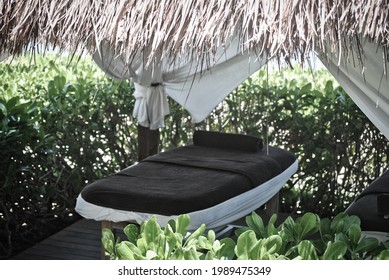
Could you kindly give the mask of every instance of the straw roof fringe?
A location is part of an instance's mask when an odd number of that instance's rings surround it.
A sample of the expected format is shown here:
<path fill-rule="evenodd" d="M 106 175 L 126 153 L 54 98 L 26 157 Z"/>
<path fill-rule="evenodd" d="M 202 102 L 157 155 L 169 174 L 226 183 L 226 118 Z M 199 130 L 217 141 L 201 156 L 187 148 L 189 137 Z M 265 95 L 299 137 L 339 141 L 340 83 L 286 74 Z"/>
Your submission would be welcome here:
<path fill-rule="evenodd" d="M 103 39 L 109 42 L 117 55 L 122 55 L 130 61 L 136 53 L 143 52 L 147 54 L 145 58 L 148 64 L 161 54 L 174 59 L 188 59 L 188 52 L 190 58 L 199 60 L 206 59 L 212 60 L 217 47 L 227 43 L 232 36 L 238 36 L 240 41 L 240 51 L 250 50 L 255 51 L 258 56 L 264 54 L 287 60 L 298 53 L 302 58 L 313 50 L 327 51 L 328 41 L 333 50 L 347 49 L 343 39 L 355 37 L 359 34 L 368 40 L 378 43 L 386 50 L 389 46 L 389 5 L 387 0 L 203 0 L 145 0 L 141 1 L 127 0 L 0 0 L 0 52 L 8 51 L 13 54 L 19 54 L 33 48 L 38 44 L 52 44 L 71 51 L 88 48 L 94 51 Z"/>

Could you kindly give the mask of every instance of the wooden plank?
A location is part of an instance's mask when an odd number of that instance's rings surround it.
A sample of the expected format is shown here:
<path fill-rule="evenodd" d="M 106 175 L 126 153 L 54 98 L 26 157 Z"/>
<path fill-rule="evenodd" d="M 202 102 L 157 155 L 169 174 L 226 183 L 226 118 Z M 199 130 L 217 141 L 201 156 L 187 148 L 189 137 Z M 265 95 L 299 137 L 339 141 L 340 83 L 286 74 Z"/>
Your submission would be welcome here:
<path fill-rule="evenodd" d="M 14 257 L 13 259 L 26 260 L 87 260 L 100 259 L 101 249 L 101 230 L 99 222 L 83 219 L 79 221 L 46 239 L 23 252 Z"/>

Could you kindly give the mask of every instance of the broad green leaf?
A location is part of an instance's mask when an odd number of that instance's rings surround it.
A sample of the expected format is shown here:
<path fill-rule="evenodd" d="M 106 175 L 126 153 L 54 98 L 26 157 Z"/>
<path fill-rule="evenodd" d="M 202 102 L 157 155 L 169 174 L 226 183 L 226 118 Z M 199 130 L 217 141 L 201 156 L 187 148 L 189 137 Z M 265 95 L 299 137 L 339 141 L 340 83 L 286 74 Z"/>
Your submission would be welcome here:
<path fill-rule="evenodd" d="M 7 109 L 5 105 L 1 103 L 0 104 L 0 111 L 4 114 L 2 115 L 7 116 Z"/>
<path fill-rule="evenodd" d="M 226 259 L 230 260 L 234 258 L 235 254 L 234 249 L 236 245 L 235 244 L 234 240 L 233 240 L 230 238 L 223 238 L 220 242 L 221 247 L 219 251 L 218 250 L 218 255 L 220 259 Z"/>
<path fill-rule="evenodd" d="M 315 233 L 316 233 L 319 227 L 319 223 L 316 215 L 312 213 L 306 213 L 299 219 L 298 220 L 298 221 L 301 226 L 299 234 L 300 240 L 302 240 Z"/>
<path fill-rule="evenodd" d="M 278 253 L 282 246 L 282 238 L 278 235 L 272 235 L 265 239 L 264 240 L 264 244 L 269 254 L 273 254 Z"/>
<path fill-rule="evenodd" d="M 364 253 L 369 252 L 373 250 L 377 247 L 378 247 L 379 243 L 377 239 L 372 237 L 364 237 L 366 238 L 362 238 L 359 243 L 355 250 L 356 253 Z"/>
<path fill-rule="evenodd" d="M 184 259 L 187 260 L 199 260 L 200 258 L 199 259 L 199 254 L 193 246 L 188 249 L 184 249 L 183 256 L 184 254 Z"/>
<path fill-rule="evenodd" d="M 116 245 L 116 249 L 118 256 L 120 260 L 135 260 L 134 255 L 130 248 L 123 242 L 120 243 Z"/>
<path fill-rule="evenodd" d="M 151 243 L 157 244 L 157 240 L 160 233 L 161 233 L 161 229 L 158 223 L 157 222 L 155 217 L 152 217 L 152 218 L 145 222 L 142 233 L 147 243 L 149 247 Z"/>
<path fill-rule="evenodd" d="M 138 247 L 140 251 L 142 256 L 146 256 L 145 255 L 149 247 L 148 248 L 148 244 L 144 237 L 137 239 L 136 243 L 137 249 Z"/>
<path fill-rule="evenodd" d="M 103 228 L 102 231 L 102 243 L 104 248 L 110 255 L 114 254 L 114 250 L 115 238 L 111 230 L 106 228 Z"/>
<path fill-rule="evenodd" d="M 246 217 L 246 223 L 249 227 L 251 229 L 257 234 L 258 238 L 266 238 L 267 236 L 267 232 L 262 219 L 257 213 L 254 212 L 253 211 L 251 215 Z"/>
<path fill-rule="evenodd" d="M 221 244 L 219 240 L 215 240 L 212 245 L 212 246 L 211 250 L 215 252 L 218 252 L 221 248 L 222 245 Z"/>
<path fill-rule="evenodd" d="M 238 258 L 239 259 L 248 260 L 249 258 L 249 254 L 255 245 L 257 241 L 256 236 L 254 231 L 250 230 L 248 230 L 242 234 L 238 237 L 237 244 L 235 248 L 235 252 Z"/>
<path fill-rule="evenodd" d="M 248 255 L 247 257 L 243 255 L 240 259 L 239 257 L 238 259 L 247 260 L 260 260 L 269 259 L 264 257 L 266 256 L 264 255 L 268 254 L 267 249 L 265 243 L 265 239 L 259 239 L 261 240 L 257 240 L 252 248 L 248 251 Z"/>
<path fill-rule="evenodd" d="M 210 250 L 212 249 L 212 245 L 211 244 L 205 236 L 199 236 L 198 239 L 198 243 L 199 247 L 203 249 Z"/>
<path fill-rule="evenodd" d="M 235 235 L 238 237 L 243 233 L 246 231 L 250 230 L 250 228 L 248 227 L 239 227 L 241 228 L 237 228 L 235 231 Z"/>
<path fill-rule="evenodd" d="M 190 223 L 190 219 L 189 215 L 185 214 L 181 215 L 180 214 L 176 220 L 176 229 L 175 227 L 176 232 L 182 234 L 182 236 L 186 236 L 184 235 L 186 234 Z"/>
<path fill-rule="evenodd" d="M 216 238 L 215 232 L 213 230 L 209 230 L 208 233 L 208 240 L 210 244 L 213 244 L 215 242 Z"/>
<path fill-rule="evenodd" d="M 300 95 L 306 93 L 310 92 L 312 89 L 312 85 L 313 84 L 309 83 L 305 85 L 300 89 L 299 93 Z"/>
<path fill-rule="evenodd" d="M 307 260 L 317 260 L 319 259 L 314 246 L 313 245 L 309 240 L 304 240 L 300 242 L 297 247 L 298 251 L 298 253 L 301 257 L 302 259 Z"/>
<path fill-rule="evenodd" d="M 344 242 L 340 241 L 337 241 L 333 243 L 332 242 L 328 242 L 326 251 L 324 253 L 322 259 L 327 260 L 339 260 L 343 258 L 347 251 L 347 246 Z"/>
<path fill-rule="evenodd" d="M 331 81 L 327 81 L 325 87 L 325 92 L 328 93 L 332 93 L 334 89 L 333 86 L 333 82 Z"/>
<path fill-rule="evenodd" d="M 344 213 L 340 213 L 332 220 L 331 225 L 331 230 L 335 233 L 339 233 L 343 232 L 344 228 L 345 221 L 345 217 L 348 216 Z"/>
<path fill-rule="evenodd" d="M 331 225 L 331 221 L 327 218 L 323 218 L 325 219 L 321 219 L 320 222 L 319 228 L 320 234 L 324 242 L 333 241 L 334 241 L 332 237 L 331 239 L 332 234 Z"/>
<path fill-rule="evenodd" d="M 144 259 L 144 256 L 143 258 L 141 250 L 137 247 L 138 246 L 128 241 L 122 241 L 121 243 L 125 244 L 129 249 L 133 252 L 135 259 Z"/>
<path fill-rule="evenodd" d="M 55 76 L 53 80 L 54 84 L 55 87 L 59 90 L 60 90 L 64 89 L 66 82 L 66 78 L 63 76 Z"/>
<path fill-rule="evenodd" d="M 8 111 L 13 112 L 14 112 L 16 105 L 20 102 L 20 98 L 18 96 L 14 96 L 16 97 L 13 97 L 9 100 L 8 101 L 6 105 Z"/>
<path fill-rule="evenodd" d="M 182 243 L 182 238 L 181 234 L 178 234 L 176 235 L 171 228 L 170 225 L 167 225 L 164 231 L 169 248 L 169 250 L 168 254 L 169 254 L 178 246 L 182 246 L 181 241 Z M 176 236 L 179 235 L 180 237 L 180 239 Z"/>
<path fill-rule="evenodd" d="M 168 244 L 166 236 L 162 233 L 158 236 L 158 241 L 157 245 L 154 249 L 158 256 L 158 259 L 165 260 L 163 259 L 167 259 L 168 254 L 170 254 L 170 251 L 169 244 Z"/>
<path fill-rule="evenodd" d="M 389 260 L 389 250 L 384 250 L 377 256 L 377 260 Z"/>
<path fill-rule="evenodd" d="M 189 244 L 192 240 L 196 239 L 203 234 L 206 228 L 206 225 L 204 224 L 202 224 L 198 229 L 191 234 L 189 236 L 185 243 L 185 244 Z"/>
<path fill-rule="evenodd" d="M 136 240 L 138 239 L 139 235 L 139 230 L 138 226 L 137 226 L 133 224 L 128 224 L 123 230 L 128 240 L 133 243 L 136 244 Z"/>
<path fill-rule="evenodd" d="M 361 225 L 361 221 L 359 217 L 355 215 L 350 215 L 352 216 L 347 216 L 345 219 L 345 228 L 346 230 L 352 226 L 352 225 L 356 225 L 360 226 Z"/>
<path fill-rule="evenodd" d="M 358 244 L 361 238 L 361 234 L 362 234 L 360 226 L 356 224 L 352 224 L 348 231 L 348 236 L 350 240 L 351 244 L 351 245 L 354 249 Z"/>
<path fill-rule="evenodd" d="M 214 252 L 210 251 L 208 251 L 204 257 L 204 260 L 214 260 L 215 258 L 215 256 Z"/>

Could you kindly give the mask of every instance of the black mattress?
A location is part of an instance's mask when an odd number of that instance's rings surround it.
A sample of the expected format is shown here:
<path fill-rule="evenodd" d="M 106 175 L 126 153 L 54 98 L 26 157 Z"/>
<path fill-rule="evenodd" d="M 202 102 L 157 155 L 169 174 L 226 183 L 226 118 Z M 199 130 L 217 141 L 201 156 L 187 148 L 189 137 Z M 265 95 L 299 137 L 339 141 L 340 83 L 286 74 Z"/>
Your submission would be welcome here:
<path fill-rule="evenodd" d="M 253 151 L 238 149 L 207 147 L 196 145 L 189 145 L 158 154 L 142 161 L 109 177 L 96 181 L 85 187 L 81 193 L 82 198 L 88 202 L 100 206 L 119 210 L 169 215 L 177 215 L 209 208 L 254 188 L 280 174 L 293 164 L 297 160 L 292 153 L 275 147 L 270 147 Z"/>
<path fill-rule="evenodd" d="M 384 173 L 378 178 L 370 184 L 370 186 L 363 191 L 358 197 L 350 206 L 346 211 L 349 215 L 354 215 L 358 216 L 361 220 L 361 226 L 362 230 L 367 231 L 376 231 L 389 232 L 389 219 L 385 218 L 389 213 L 388 206 L 389 208 L 389 170 Z"/>

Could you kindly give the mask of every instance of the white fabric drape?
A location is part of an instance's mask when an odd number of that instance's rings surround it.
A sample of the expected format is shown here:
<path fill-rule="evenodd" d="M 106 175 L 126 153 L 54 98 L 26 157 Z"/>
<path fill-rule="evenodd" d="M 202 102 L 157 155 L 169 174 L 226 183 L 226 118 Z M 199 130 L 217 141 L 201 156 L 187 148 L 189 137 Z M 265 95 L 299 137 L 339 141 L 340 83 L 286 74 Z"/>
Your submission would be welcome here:
<path fill-rule="evenodd" d="M 169 112 L 169 106 L 163 89 L 161 65 L 156 63 L 147 69 L 143 67 L 142 55 L 138 55 L 132 62 L 129 68 L 121 57 L 115 57 L 113 53 L 111 52 L 108 44 L 102 43 L 99 52 L 94 53 L 93 58 L 97 65 L 110 77 L 120 80 L 132 79 L 134 83 L 135 89 L 134 95 L 136 99 L 133 115 L 137 118 L 139 124 L 145 127 L 150 127 L 150 129 L 156 129 L 164 126 L 164 118 Z"/>
<path fill-rule="evenodd" d="M 136 55 L 134 60 L 127 66 L 124 60 L 119 56 L 115 57 L 107 44 L 102 42 L 99 52 L 94 53 L 93 57 L 98 66 L 108 75 L 116 79 L 130 79 L 134 82 L 136 103 L 133 114 L 137 118 L 140 125 L 154 129 L 164 126 L 164 117 L 170 112 L 165 94 L 172 98 L 181 105 L 190 113 L 193 122 L 200 122 L 235 88 L 249 76 L 259 69 L 266 62 L 264 58 L 259 60 L 255 54 L 238 52 L 238 40 L 233 40 L 226 48 L 221 47 L 214 56 L 214 61 L 201 64 L 189 60 L 185 62 L 172 63 L 166 59 L 154 63 L 146 69 L 143 62 L 144 53 Z"/>
<path fill-rule="evenodd" d="M 389 140 L 389 76 L 386 71 L 384 60 L 386 55 L 383 49 L 378 44 L 367 42 L 361 38 L 348 43 L 348 51 L 339 57 L 338 53 L 329 53 L 319 55 L 323 63 L 338 81 L 347 93 L 362 111 L 383 134 Z M 363 48 L 358 48 L 359 45 Z"/>
<path fill-rule="evenodd" d="M 0 62 L 1 62 L 7 59 L 10 55 L 9 53 L 0 53 Z"/>

